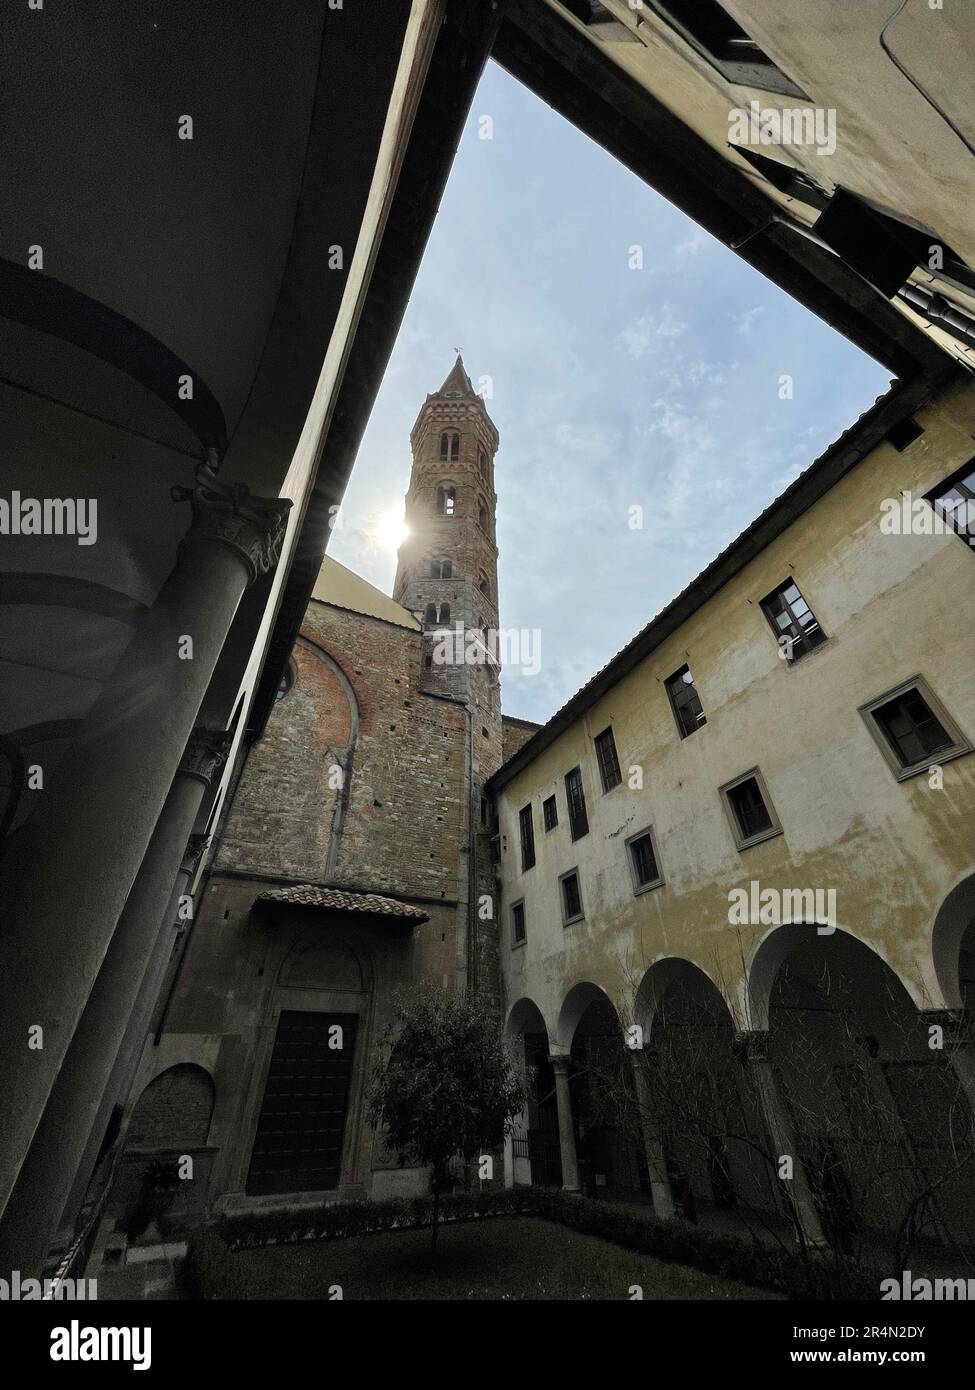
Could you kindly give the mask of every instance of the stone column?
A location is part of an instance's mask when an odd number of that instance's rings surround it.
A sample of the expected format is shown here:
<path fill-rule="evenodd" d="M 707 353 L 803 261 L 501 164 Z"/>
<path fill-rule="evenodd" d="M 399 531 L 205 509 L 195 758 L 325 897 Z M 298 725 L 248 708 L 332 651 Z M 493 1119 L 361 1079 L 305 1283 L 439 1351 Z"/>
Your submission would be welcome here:
<path fill-rule="evenodd" d="M 633 1071 L 636 1096 L 645 1155 L 649 1174 L 652 1199 L 655 1215 L 661 1219 L 672 1219 L 675 1215 L 673 1196 L 667 1171 L 663 1146 L 654 1129 L 654 1117 L 647 1069 L 654 1062 L 651 1054 L 642 1049 L 627 1048 Z"/>
<path fill-rule="evenodd" d="M 919 1015 L 926 1031 L 935 1025 L 941 1028 L 943 1046 L 940 1051 L 929 1046 L 930 1057 L 935 1060 L 941 1056 L 946 1056 L 967 1098 L 973 1121 L 975 1123 L 975 1043 L 972 1038 L 975 1031 L 971 1017 L 964 1010 L 926 1010 Z"/>
<path fill-rule="evenodd" d="M 549 1058 L 554 1071 L 559 1130 L 563 1182 L 562 1186 L 564 1191 L 578 1194 L 580 1190 L 569 1080 L 570 1057 L 566 1055 L 554 1055 Z"/>
<path fill-rule="evenodd" d="M 111 680 L 104 687 L 62 764 L 52 771 L 48 791 L 18 835 L 17 853 L 0 864 L 0 896 L 4 919 L 0 942 L 0 972 L 6 1001 L 0 1019 L 0 1201 L 5 1204 L 19 1172 L 141 866 L 239 602 L 247 585 L 276 564 L 290 501 L 252 498 L 245 487 L 221 485 L 210 465 L 200 465 L 194 489 L 174 489 L 174 498 L 192 503 L 192 523 L 179 548 L 174 568 L 136 631 Z M 186 839 L 171 862 L 168 895 Z"/>
<path fill-rule="evenodd" d="M 127 1034 L 131 1052 L 144 1037 L 153 1002 L 143 991 L 160 938 L 165 936 L 174 878 L 207 786 L 224 762 L 227 735 L 196 731 L 191 737 L 132 890 L 54 1084 L 6 1207 L 0 1233 L 0 1267 L 39 1274 L 85 1153 L 87 1143 L 104 1101 L 113 1102 L 116 1093 L 106 1096 L 106 1088 L 133 1059 L 122 1055 Z"/>
<path fill-rule="evenodd" d="M 786 1104 L 780 1093 L 768 1051 L 768 1033 L 753 1031 L 736 1034 L 735 1046 L 755 1085 L 772 1145 L 774 1160 L 787 1155 L 792 1159 L 793 1178 L 786 1190 L 794 1206 L 806 1244 L 815 1247 L 827 1245 L 822 1229 L 817 1208 L 811 1191 Z"/>

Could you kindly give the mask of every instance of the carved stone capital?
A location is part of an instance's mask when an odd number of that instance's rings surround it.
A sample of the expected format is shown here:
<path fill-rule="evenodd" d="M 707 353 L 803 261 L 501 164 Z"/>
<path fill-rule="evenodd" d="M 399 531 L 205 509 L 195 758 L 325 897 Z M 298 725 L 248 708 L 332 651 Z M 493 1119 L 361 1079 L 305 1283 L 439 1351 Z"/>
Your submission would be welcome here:
<path fill-rule="evenodd" d="M 183 872 L 192 873 L 195 869 L 209 842 L 209 836 L 204 832 L 192 834 L 187 843 L 182 863 Z"/>
<path fill-rule="evenodd" d="M 190 736 L 179 765 L 178 774 L 197 778 L 208 788 L 219 773 L 228 755 L 231 738 L 230 733 L 198 729 L 194 729 Z"/>
<path fill-rule="evenodd" d="M 571 1057 L 565 1054 L 553 1054 L 548 1058 L 554 1072 L 558 1075 L 568 1075 L 569 1068 Z"/>
<path fill-rule="evenodd" d="M 184 543 L 189 540 L 211 540 L 230 547 L 243 561 L 248 571 L 250 584 L 277 564 L 292 502 L 285 498 L 265 498 L 252 495 L 246 484 L 227 484 L 220 481 L 213 466 L 214 459 L 211 455 L 206 462 L 196 468 L 196 481 L 193 487 L 174 486 L 170 491 L 174 500 L 191 502 L 192 524 Z"/>

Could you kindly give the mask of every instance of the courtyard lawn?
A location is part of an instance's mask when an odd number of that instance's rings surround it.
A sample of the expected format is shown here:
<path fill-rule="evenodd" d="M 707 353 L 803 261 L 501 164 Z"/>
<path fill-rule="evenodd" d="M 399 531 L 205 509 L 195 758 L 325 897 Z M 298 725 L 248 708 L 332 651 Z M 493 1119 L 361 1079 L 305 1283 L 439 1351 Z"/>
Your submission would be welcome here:
<path fill-rule="evenodd" d="M 431 1254 L 429 1229 L 372 1234 L 349 1239 L 321 1240 L 235 1252 L 210 1239 L 201 1272 L 202 1296 L 214 1299 L 329 1299 L 329 1286 L 340 1285 L 345 1300 L 627 1300 L 632 1286 L 641 1285 L 644 1300 L 776 1299 L 778 1295 L 677 1264 L 667 1263 L 545 1220 L 523 1217 L 448 1224 L 440 1229 L 437 1256 Z"/>

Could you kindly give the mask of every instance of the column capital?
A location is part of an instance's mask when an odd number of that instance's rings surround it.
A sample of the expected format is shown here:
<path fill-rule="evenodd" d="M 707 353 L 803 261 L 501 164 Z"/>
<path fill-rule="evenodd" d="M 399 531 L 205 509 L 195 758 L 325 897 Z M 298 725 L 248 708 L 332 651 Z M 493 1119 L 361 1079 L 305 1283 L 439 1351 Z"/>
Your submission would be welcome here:
<path fill-rule="evenodd" d="M 278 560 L 292 503 L 290 499 L 253 496 L 245 483 L 229 484 L 220 481 L 216 473 L 214 452 L 210 451 L 206 462 L 197 466 L 194 485 L 190 487 L 175 486 L 170 490 L 174 500 L 191 502 L 192 523 L 183 543 L 192 540 L 210 540 L 230 547 L 243 561 L 248 571 L 250 584 L 275 567 Z"/>
<path fill-rule="evenodd" d="M 769 1046 L 770 1041 L 768 1030 L 743 1030 L 735 1032 L 733 1040 L 733 1049 L 741 1064 L 754 1063 L 767 1063 L 771 1060 Z"/>
<path fill-rule="evenodd" d="M 557 1074 L 567 1074 L 571 1058 L 569 1054 L 550 1054 L 548 1059 L 554 1070 Z"/>
<path fill-rule="evenodd" d="M 188 840 L 181 867 L 184 872 L 192 873 L 208 845 L 210 837 L 206 832 L 199 832 L 191 835 Z"/>
<path fill-rule="evenodd" d="M 209 788 L 225 762 L 230 748 L 231 736 L 228 731 L 213 731 L 197 727 L 190 735 L 180 761 L 177 774 L 196 778 Z"/>

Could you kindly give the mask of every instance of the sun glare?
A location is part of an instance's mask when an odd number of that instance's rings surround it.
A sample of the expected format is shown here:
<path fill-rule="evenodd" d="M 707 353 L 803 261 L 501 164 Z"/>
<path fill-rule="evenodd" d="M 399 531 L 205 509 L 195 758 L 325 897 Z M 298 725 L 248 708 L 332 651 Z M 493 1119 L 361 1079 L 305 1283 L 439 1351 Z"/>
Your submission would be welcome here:
<path fill-rule="evenodd" d="M 394 511 L 388 511 L 379 516 L 376 526 L 376 532 L 377 540 L 384 549 L 396 552 L 409 533 L 401 513 Z"/>

